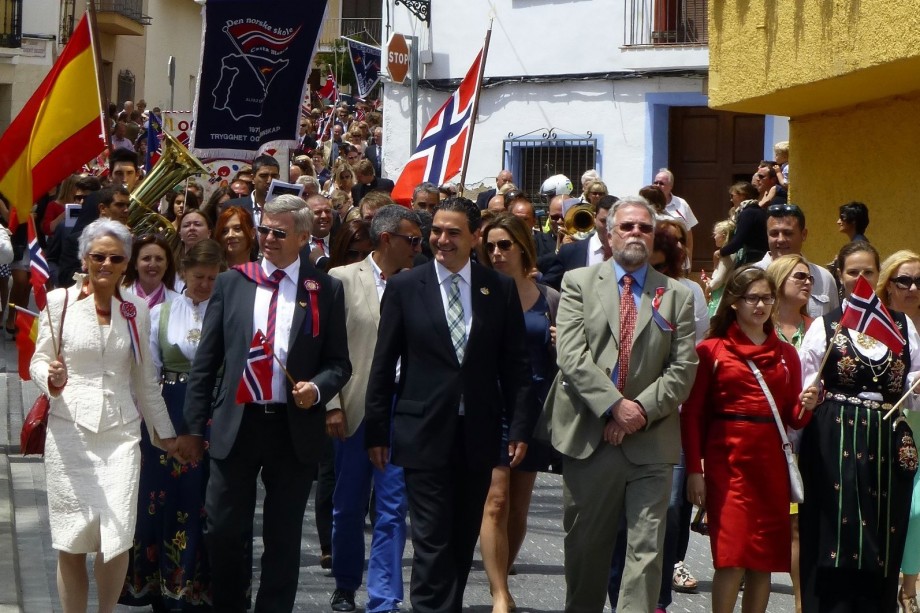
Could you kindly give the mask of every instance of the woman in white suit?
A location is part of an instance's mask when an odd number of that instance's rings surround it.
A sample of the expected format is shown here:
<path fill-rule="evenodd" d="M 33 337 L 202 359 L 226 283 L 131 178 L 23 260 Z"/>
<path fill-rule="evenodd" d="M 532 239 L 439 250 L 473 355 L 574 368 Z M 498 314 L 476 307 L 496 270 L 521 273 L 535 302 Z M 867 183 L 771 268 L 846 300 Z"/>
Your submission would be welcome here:
<path fill-rule="evenodd" d="M 86 227 L 79 241 L 80 254 L 87 272 L 83 284 L 49 293 L 47 309 L 51 316 L 43 315 L 30 371 L 33 381 L 52 399 L 45 449 L 46 479 L 53 547 L 59 551 L 57 581 L 64 613 L 86 610 L 88 595 L 86 553 L 97 553 L 94 568 L 100 612 L 113 611 L 122 588 L 134 533 L 140 457 L 139 444 L 142 415 L 154 442 L 173 452 L 175 433 L 158 387 L 154 362 L 149 352 L 150 316 L 144 300 L 117 288 L 126 267 L 133 237 L 122 223 L 102 218 Z M 65 321 L 60 335 L 62 312 Z"/>

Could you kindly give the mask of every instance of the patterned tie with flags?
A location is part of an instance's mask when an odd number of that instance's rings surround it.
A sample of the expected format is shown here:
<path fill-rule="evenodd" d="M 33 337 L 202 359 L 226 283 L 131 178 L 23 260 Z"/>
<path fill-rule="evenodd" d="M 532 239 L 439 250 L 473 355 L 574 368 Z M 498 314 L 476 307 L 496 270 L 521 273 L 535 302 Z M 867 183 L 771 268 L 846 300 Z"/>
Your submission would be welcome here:
<path fill-rule="evenodd" d="M 458 274 L 453 274 L 450 279 L 451 285 L 448 296 L 448 304 L 447 317 L 450 334 L 453 345 L 458 361 L 462 363 L 464 355 L 466 336 L 463 305 L 462 305 L 459 285 L 462 277 Z"/>
<path fill-rule="evenodd" d="M 631 349 L 633 342 L 633 336 L 637 319 L 637 310 L 631 289 L 634 278 L 627 274 L 622 278 L 623 288 L 620 297 L 620 307 L 619 312 L 620 330 L 619 354 L 616 387 L 622 392 L 625 387 L 628 373 Z"/>

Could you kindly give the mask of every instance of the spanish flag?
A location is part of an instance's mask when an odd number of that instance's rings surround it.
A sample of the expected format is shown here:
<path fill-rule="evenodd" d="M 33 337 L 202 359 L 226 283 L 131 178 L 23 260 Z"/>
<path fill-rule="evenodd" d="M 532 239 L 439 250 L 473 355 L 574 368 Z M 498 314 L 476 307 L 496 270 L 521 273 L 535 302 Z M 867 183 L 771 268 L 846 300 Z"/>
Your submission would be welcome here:
<path fill-rule="evenodd" d="M 22 380 L 31 380 L 29 369 L 31 360 L 36 348 L 36 343 L 38 332 L 39 323 L 38 314 L 32 312 L 23 308 L 16 306 L 16 324 L 18 331 L 16 338 L 16 344 L 18 352 L 18 367 L 19 375 Z"/>
<path fill-rule="evenodd" d="M 34 202 L 68 176 L 81 168 L 84 163 L 99 154 L 105 147 L 93 51 L 88 20 L 85 13 L 58 59 L 47 76 L 0 139 L 0 191 L 18 212 L 19 219 L 26 219 Z"/>

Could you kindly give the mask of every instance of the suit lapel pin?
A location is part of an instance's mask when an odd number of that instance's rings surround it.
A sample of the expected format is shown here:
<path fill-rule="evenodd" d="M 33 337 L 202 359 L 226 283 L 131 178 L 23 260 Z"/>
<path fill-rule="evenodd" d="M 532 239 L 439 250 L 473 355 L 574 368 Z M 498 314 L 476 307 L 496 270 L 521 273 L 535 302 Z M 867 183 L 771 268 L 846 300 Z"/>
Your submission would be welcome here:
<path fill-rule="evenodd" d="M 490 293 L 490 291 L 488 287 L 482 287 L 481 286 L 480 291 L 483 295 L 488 296 Z"/>
<path fill-rule="evenodd" d="M 307 302 L 305 301 L 299 301 L 299 303 L 298 303 L 301 308 L 306 308 L 307 304 Z"/>

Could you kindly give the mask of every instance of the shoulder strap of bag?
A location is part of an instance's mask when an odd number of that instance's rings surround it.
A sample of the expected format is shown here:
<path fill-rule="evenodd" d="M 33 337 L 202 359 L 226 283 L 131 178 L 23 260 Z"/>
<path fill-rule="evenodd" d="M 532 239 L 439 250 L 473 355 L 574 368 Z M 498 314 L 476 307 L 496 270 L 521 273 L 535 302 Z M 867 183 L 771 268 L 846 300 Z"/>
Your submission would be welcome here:
<path fill-rule="evenodd" d="M 752 360 L 747 360 L 747 364 L 753 373 L 764 393 L 770 405 L 772 412 L 775 421 L 782 440 L 783 448 L 791 451 L 791 445 L 786 434 L 785 428 L 778 411 L 774 398 L 767 385 L 760 370 L 759 370 Z"/>

